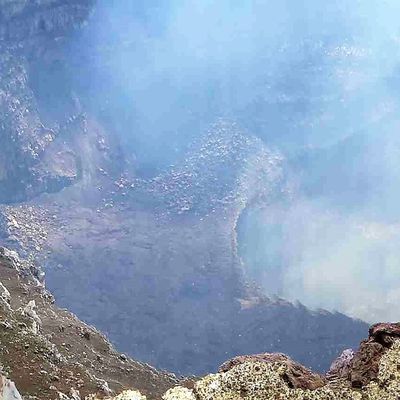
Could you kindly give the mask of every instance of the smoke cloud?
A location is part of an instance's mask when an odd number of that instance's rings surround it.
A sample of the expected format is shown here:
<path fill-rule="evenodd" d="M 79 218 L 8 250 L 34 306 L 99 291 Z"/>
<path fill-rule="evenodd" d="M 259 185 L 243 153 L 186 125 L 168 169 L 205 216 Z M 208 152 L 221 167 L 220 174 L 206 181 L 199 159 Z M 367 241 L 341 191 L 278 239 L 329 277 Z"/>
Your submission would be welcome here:
<path fill-rule="evenodd" d="M 244 129 L 260 137 L 266 144 L 281 151 L 287 159 L 287 168 L 296 188 L 286 205 L 262 205 L 243 214 L 238 228 L 240 251 L 249 274 L 270 294 L 277 294 L 315 308 L 321 307 L 340 311 L 371 321 L 400 318 L 397 304 L 400 297 L 400 225 L 399 192 L 400 151 L 399 120 L 400 2 L 393 0 L 341 0 L 331 1 L 309 0 L 301 2 L 294 0 L 212 0 L 120 1 L 99 1 L 94 17 L 72 52 L 84 41 L 89 42 L 89 53 L 82 56 L 89 68 L 82 67 L 82 76 L 74 77 L 77 87 L 87 94 L 87 102 L 122 138 L 126 151 L 134 153 L 144 174 L 154 174 L 180 158 L 190 144 L 209 124 L 222 117 L 237 121 Z"/>

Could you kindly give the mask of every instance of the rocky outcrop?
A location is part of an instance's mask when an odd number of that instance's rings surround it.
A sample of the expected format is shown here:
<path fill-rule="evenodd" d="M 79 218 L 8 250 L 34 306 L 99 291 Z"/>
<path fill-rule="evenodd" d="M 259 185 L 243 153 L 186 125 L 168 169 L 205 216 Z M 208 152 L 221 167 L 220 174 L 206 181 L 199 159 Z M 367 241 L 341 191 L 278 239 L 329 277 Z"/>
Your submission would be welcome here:
<path fill-rule="evenodd" d="M 326 381 L 321 375 L 314 373 L 300 364 L 295 362 L 285 355 L 278 353 L 273 353 L 260 354 L 249 356 L 242 356 L 236 357 L 224 363 L 219 369 L 219 373 L 225 373 L 239 365 L 247 363 L 256 363 L 279 364 L 285 368 L 285 375 L 282 376 L 290 388 L 297 388 L 314 390 L 325 385 Z"/>
<path fill-rule="evenodd" d="M 12 377 L 25 397 L 31 399 L 95 400 L 103 399 L 114 400 L 148 400 L 153 399 L 174 400 L 264 400 L 278 398 L 284 400 L 383 400 L 397 400 L 400 392 L 400 374 L 399 370 L 400 350 L 400 339 L 398 335 L 398 324 L 381 324 L 370 328 L 371 335 L 368 340 L 372 343 L 375 338 L 385 336 L 386 347 L 379 360 L 371 359 L 364 364 L 364 372 L 370 369 L 373 378 L 356 387 L 352 384 L 353 374 L 358 372 L 359 364 L 348 359 L 353 355 L 348 351 L 333 363 L 334 368 L 327 374 L 327 378 L 314 373 L 283 354 L 262 354 L 236 357 L 224 363 L 218 373 L 199 378 L 189 383 L 182 381 L 182 386 L 169 375 L 158 372 L 148 366 L 134 362 L 123 355 L 113 354 L 112 349 L 106 344 L 108 351 L 99 351 L 99 333 L 75 320 L 74 329 L 83 329 L 91 335 L 82 334 L 81 339 L 72 342 L 71 332 L 57 340 L 55 329 L 51 334 L 47 331 L 46 339 L 35 334 L 28 336 L 23 334 L 18 336 L 24 328 L 22 320 L 18 324 L 20 331 L 14 329 L 16 322 L 11 314 L 7 314 L 10 323 L 7 328 L 3 322 L 0 328 L 0 343 L 7 343 L 7 352 L 0 346 L 1 361 L 5 360 L 5 372 Z M 2 373 L 0 377 L 0 398 L 5 400 L 22 399 L 14 383 Z M 57 331 L 60 336 L 71 326 L 60 320 L 62 313 L 54 308 L 52 324 L 57 320 L 60 324 Z M 332 378 L 332 371 L 343 365 L 349 368 L 349 374 Z M 20 348 L 24 348 L 19 357 L 13 357 L 11 364 L 5 354 Z M 105 380 L 94 375 L 94 371 L 110 381 L 112 389 L 102 392 Z M 354 360 L 365 355 L 364 341 L 354 355 Z M 88 364 L 83 358 L 92 359 L 90 351 L 96 355 L 96 359 L 104 368 L 94 366 L 94 360 Z M 125 367 L 118 372 L 114 370 L 113 365 L 117 361 Z M 85 352 L 81 354 L 80 340 L 86 343 Z M 124 369 L 131 371 L 124 379 Z M 49 369 L 53 360 L 59 360 L 53 364 L 53 370 Z M 46 322 L 47 314 L 43 329 L 49 328 Z M 15 346 L 19 336 L 19 347 Z M 0 276 L 4 276 L 0 266 Z M 4 330 L 10 335 L 5 337 Z M 131 384 L 137 378 L 136 384 Z M 55 344 L 62 342 L 61 346 Z M 76 346 L 68 346 L 72 343 Z"/>
<path fill-rule="evenodd" d="M 350 375 L 351 367 L 351 363 L 354 357 L 355 352 L 351 349 L 345 349 L 342 353 L 332 364 L 327 374 L 327 378 L 330 380 L 341 379 L 347 379 Z"/>
<path fill-rule="evenodd" d="M 367 340 L 363 341 L 358 352 L 354 356 L 351 361 L 350 375 L 350 379 L 353 387 L 361 387 L 376 379 L 379 373 L 379 367 L 381 359 L 384 355 L 400 337 L 400 323 L 395 324 L 381 323 L 372 326 L 369 331 L 369 337 Z"/>
<path fill-rule="evenodd" d="M 386 348 L 390 347 L 397 338 L 400 338 L 400 323 L 379 323 L 372 326 L 369 331 L 369 339 L 375 342 L 379 343 Z"/>
<path fill-rule="evenodd" d="M 369 376 L 375 375 L 373 379 L 364 382 L 358 387 L 354 387 L 352 377 L 359 369 L 359 365 L 356 360 L 365 356 L 364 342 L 354 356 L 354 360 L 350 362 L 350 375 L 338 377 L 333 381 L 328 380 L 312 387 L 305 385 L 294 387 L 292 381 L 288 379 L 288 375 L 293 371 L 293 363 L 288 361 L 286 357 L 281 355 L 263 355 L 249 356 L 233 359 L 223 366 L 218 374 L 210 375 L 196 382 L 193 389 L 181 387 L 171 389 L 164 395 L 163 400 L 208 400 L 213 399 L 226 400 L 230 399 L 259 400 L 278 398 L 284 400 L 304 399 L 327 400 L 359 400 L 363 399 L 376 400 L 380 399 L 397 400 L 400 392 L 400 375 L 399 370 L 400 348 L 400 341 L 398 335 L 398 324 L 382 324 L 371 328 L 370 340 L 383 335 L 390 341 L 390 345 L 382 355 L 379 360 L 373 357 L 364 363 L 364 376 L 368 375 L 365 371 L 370 370 Z M 304 376 L 308 379 L 311 373 L 300 366 L 297 378 Z M 349 359 L 350 353 L 346 353 L 341 359 L 343 361 Z M 336 362 L 336 368 L 341 362 Z"/>

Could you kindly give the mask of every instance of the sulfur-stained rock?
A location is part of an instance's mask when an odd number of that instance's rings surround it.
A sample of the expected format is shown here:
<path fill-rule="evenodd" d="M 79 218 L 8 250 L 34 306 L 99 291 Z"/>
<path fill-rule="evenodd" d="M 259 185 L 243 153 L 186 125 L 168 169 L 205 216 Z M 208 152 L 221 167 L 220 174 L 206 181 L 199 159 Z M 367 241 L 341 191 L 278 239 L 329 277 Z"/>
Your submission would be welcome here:
<path fill-rule="evenodd" d="M 365 393 L 364 398 L 368 400 L 398 400 L 400 395 L 400 340 L 395 340 L 392 347 L 382 356 L 379 364 L 378 373 L 376 379 L 368 384 L 365 388 L 364 393 Z"/>

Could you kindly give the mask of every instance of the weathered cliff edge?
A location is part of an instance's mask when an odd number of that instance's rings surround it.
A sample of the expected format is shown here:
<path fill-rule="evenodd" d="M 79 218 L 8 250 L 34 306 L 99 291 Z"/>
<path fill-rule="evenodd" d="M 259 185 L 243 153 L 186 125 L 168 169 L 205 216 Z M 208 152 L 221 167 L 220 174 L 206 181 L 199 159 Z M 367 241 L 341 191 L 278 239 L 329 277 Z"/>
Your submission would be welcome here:
<path fill-rule="evenodd" d="M 173 375 L 158 371 L 148 365 L 130 359 L 123 354 L 118 354 L 101 334 L 93 328 L 83 323 L 67 311 L 57 308 L 50 293 L 44 288 L 42 272 L 32 262 L 21 259 L 15 252 L 0 247 L 0 400 L 48 400 L 52 399 L 73 400 L 87 399 L 134 400 L 160 399 L 167 400 L 257 400 L 277 399 L 320 400 L 398 400 L 400 391 L 400 323 L 372 325 L 368 339 L 362 341 L 357 351 L 347 350 L 333 362 L 326 376 L 315 373 L 281 353 L 268 353 L 236 357 L 224 363 L 217 373 L 200 378 L 178 379 Z"/>

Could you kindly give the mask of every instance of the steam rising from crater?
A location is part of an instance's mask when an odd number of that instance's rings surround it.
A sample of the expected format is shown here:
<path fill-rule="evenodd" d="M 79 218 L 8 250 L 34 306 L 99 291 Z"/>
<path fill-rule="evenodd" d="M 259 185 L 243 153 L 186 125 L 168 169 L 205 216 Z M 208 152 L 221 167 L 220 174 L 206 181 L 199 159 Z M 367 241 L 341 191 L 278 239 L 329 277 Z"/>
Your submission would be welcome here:
<path fill-rule="evenodd" d="M 88 103 L 122 136 L 127 152 L 132 151 L 145 170 L 158 171 L 180 159 L 193 139 L 201 134 L 209 124 L 221 117 L 235 120 L 245 129 L 263 139 L 267 145 L 278 149 L 285 155 L 293 191 L 287 203 L 278 205 L 259 204 L 260 209 L 249 210 L 242 216 L 239 226 L 240 251 L 249 273 L 267 292 L 303 302 L 308 306 L 334 309 L 369 320 L 400 319 L 397 303 L 400 297 L 400 192 L 399 79 L 400 43 L 399 2 L 394 0 L 281 1 L 221 0 L 126 1 L 100 1 L 94 18 L 81 40 L 91 42 L 90 73 L 77 79 L 87 92 Z"/>

